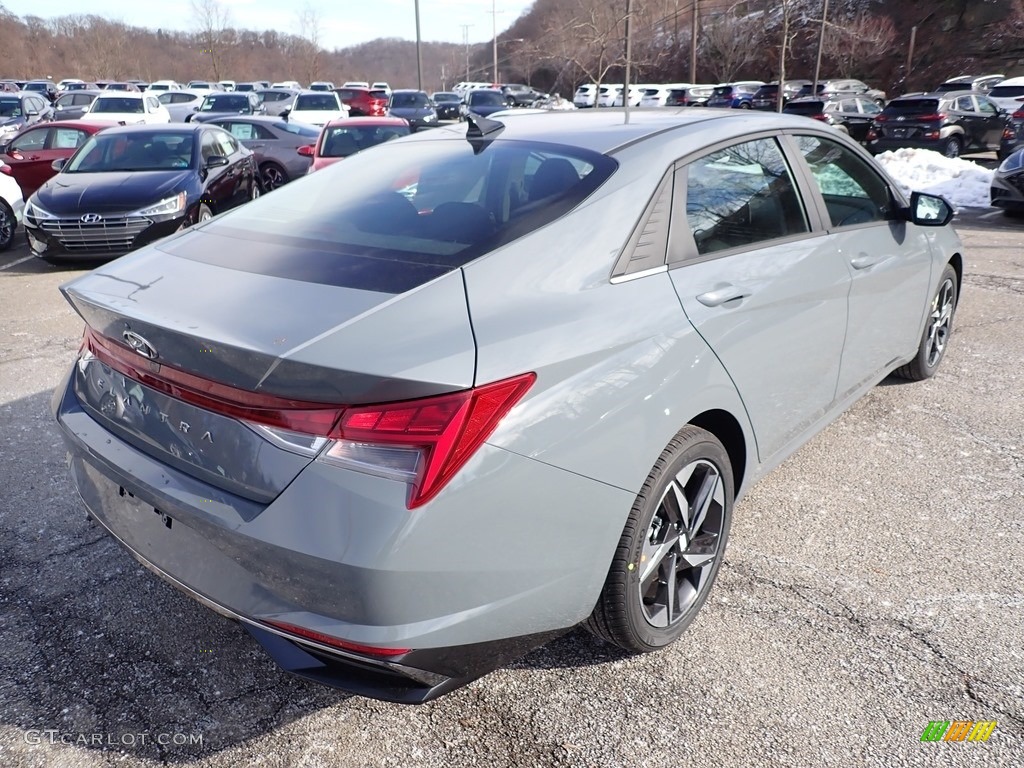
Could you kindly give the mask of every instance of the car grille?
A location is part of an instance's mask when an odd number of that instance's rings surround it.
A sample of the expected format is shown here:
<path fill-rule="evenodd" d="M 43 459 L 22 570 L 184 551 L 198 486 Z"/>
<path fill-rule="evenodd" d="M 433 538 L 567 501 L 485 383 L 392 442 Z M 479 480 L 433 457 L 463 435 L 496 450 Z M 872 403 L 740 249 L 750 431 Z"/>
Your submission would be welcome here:
<path fill-rule="evenodd" d="M 136 237 L 151 225 L 152 221 L 144 217 L 118 215 L 101 218 L 99 221 L 87 223 L 78 218 L 72 219 L 49 219 L 39 222 L 44 232 L 58 240 L 61 246 L 68 251 L 87 253 L 92 252 L 115 252 L 131 250 Z"/>

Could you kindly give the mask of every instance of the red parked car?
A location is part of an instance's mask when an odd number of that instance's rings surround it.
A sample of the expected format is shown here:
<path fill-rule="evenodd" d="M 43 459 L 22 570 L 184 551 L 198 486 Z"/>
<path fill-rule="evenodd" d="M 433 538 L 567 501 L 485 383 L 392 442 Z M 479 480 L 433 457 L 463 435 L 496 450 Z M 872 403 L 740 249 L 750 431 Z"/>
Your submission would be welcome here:
<path fill-rule="evenodd" d="M 9 166 L 26 199 L 57 172 L 50 166 L 54 160 L 69 158 L 91 135 L 117 123 L 111 122 L 82 122 L 78 120 L 65 120 L 31 125 L 23 129 L 4 145 L 0 145 L 0 161 Z"/>
<path fill-rule="evenodd" d="M 364 116 L 385 116 L 387 112 L 388 100 L 387 91 L 356 87 L 344 87 L 334 89 L 341 101 L 349 107 L 349 117 Z"/>
<path fill-rule="evenodd" d="M 410 125 L 405 119 L 389 117 L 357 118 L 348 117 L 334 120 L 325 125 L 315 145 L 309 145 L 298 148 L 299 154 L 312 157 L 314 161 L 306 173 L 312 173 L 367 148 L 410 134 Z"/>

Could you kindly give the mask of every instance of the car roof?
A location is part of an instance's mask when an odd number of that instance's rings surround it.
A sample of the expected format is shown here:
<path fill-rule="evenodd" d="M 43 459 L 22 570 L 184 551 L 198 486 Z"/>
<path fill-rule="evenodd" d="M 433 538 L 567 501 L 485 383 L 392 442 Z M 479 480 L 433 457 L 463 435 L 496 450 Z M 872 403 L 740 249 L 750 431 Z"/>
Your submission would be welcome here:
<path fill-rule="evenodd" d="M 348 117 L 346 118 L 339 118 L 329 121 L 325 127 L 369 126 L 408 126 L 408 122 L 404 119 L 395 117 Z"/>
<path fill-rule="evenodd" d="M 1005 79 L 996 85 L 995 87 L 1008 86 L 1017 86 L 1024 85 L 1024 75 L 1019 77 L 1014 77 Z"/>
<path fill-rule="evenodd" d="M 199 133 L 204 127 L 224 130 L 216 126 L 208 126 L 204 123 L 164 123 L 162 124 L 139 124 L 122 126 L 118 125 L 104 130 L 104 134 L 161 134 L 174 133 L 186 135 Z"/>
<path fill-rule="evenodd" d="M 103 90 L 98 94 L 97 98 L 111 97 L 112 98 L 133 98 L 142 99 L 146 96 L 144 93 L 137 91 L 121 91 L 119 90 L 115 91 Z"/>
<path fill-rule="evenodd" d="M 71 128 L 82 129 L 90 133 L 94 133 L 102 129 L 121 125 L 115 121 L 108 121 L 94 120 L 84 121 L 76 119 L 68 120 L 57 120 L 44 123 L 33 124 L 33 127 L 62 128 Z"/>
<path fill-rule="evenodd" d="M 622 107 L 596 110 L 547 111 L 522 115 L 518 110 L 498 119 L 506 127 L 497 137 L 504 140 L 542 142 L 573 146 L 604 154 L 664 135 L 711 124 L 722 133 L 722 137 L 789 128 L 807 129 L 806 119 L 798 116 L 748 110 L 709 110 L 688 108 L 648 110 L 631 110 L 628 124 Z M 451 125 L 437 127 L 425 132 L 414 133 L 409 140 L 466 139 L 466 126 Z"/>
<path fill-rule="evenodd" d="M 414 89 L 399 89 L 391 91 L 393 95 L 404 94 L 412 94 L 421 93 L 426 95 L 425 91 Z"/>

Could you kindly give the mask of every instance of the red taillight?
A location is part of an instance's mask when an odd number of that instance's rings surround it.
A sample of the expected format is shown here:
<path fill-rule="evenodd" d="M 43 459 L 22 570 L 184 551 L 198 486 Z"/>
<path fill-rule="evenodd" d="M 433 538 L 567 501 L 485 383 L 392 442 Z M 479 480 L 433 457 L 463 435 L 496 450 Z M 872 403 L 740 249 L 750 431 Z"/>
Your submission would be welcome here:
<path fill-rule="evenodd" d="M 338 445 L 349 442 L 405 447 L 419 451 L 422 457 L 411 480 L 412 490 L 407 505 L 410 510 L 434 498 L 495 429 L 500 421 L 531 387 L 537 375 L 529 373 L 455 393 L 379 405 L 350 407 L 298 400 L 233 387 L 142 358 L 136 352 L 87 328 L 83 347 L 119 373 L 167 395 L 219 414 L 267 426 L 340 441 Z"/>
<path fill-rule="evenodd" d="M 265 624 L 290 634 L 316 642 L 320 644 L 365 655 L 385 657 L 399 656 L 409 653 L 411 649 L 395 648 L 383 648 L 348 642 L 335 637 L 294 625 L 289 623 L 272 620 L 263 620 Z"/>
<path fill-rule="evenodd" d="M 919 121 L 925 122 L 938 121 L 942 121 L 946 119 L 946 113 L 934 113 L 933 114 L 923 115 L 912 119 Z"/>
<path fill-rule="evenodd" d="M 875 122 L 887 122 L 889 119 L 889 117 L 883 114 L 880 114 L 875 117 Z"/>
<path fill-rule="evenodd" d="M 1012 113 L 1011 117 L 1014 119 L 1019 119 L 1024 120 L 1024 107 L 1021 107 Z"/>
<path fill-rule="evenodd" d="M 9 176 L 13 176 L 12 172 L 11 167 L 5 164 L 0 164 L 0 173 Z"/>
<path fill-rule="evenodd" d="M 870 128 L 867 133 L 866 140 L 871 141 L 878 139 L 878 135 L 874 128 Z"/>
<path fill-rule="evenodd" d="M 1002 136 L 1003 139 L 1011 140 L 1015 138 L 1015 133 L 1013 129 L 1009 127 L 1004 129 Z"/>
<path fill-rule="evenodd" d="M 813 115 L 811 116 L 813 119 L 825 122 L 828 122 L 828 117 L 824 112 L 819 114 Z"/>
<path fill-rule="evenodd" d="M 411 509 L 420 506 L 433 498 L 458 471 L 494 430 L 500 421 L 525 394 L 537 378 L 533 372 L 452 394 L 376 406 L 353 407 L 344 412 L 339 429 L 341 439 L 357 442 L 415 447 L 420 449 L 423 455 L 407 506 Z"/>

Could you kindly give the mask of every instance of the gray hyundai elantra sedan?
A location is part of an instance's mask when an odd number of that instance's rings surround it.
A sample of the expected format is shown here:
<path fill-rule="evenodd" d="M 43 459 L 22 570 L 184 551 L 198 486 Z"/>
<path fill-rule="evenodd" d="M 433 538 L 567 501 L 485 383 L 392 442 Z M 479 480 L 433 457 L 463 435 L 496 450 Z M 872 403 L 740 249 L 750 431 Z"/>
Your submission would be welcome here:
<path fill-rule="evenodd" d="M 734 506 L 748 488 L 889 374 L 920 381 L 934 375 L 947 347 L 963 274 L 962 250 L 945 200 L 916 192 L 909 200 L 857 144 L 825 125 L 800 117 L 720 111 L 590 112 L 475 118 L 382 145 L 79 277 L 61 289 L 87 325 L 81 351 L 53 399 L 75 482 L 91 515 L 148 568 L 212 609 L 241 622 L 283 669 L 308 679 L 393 702 L 423 702 L 457 688 L 580 624 L 629 652 L 655 651 L 674 641 L 696 617 L 722 564 Z"/>

